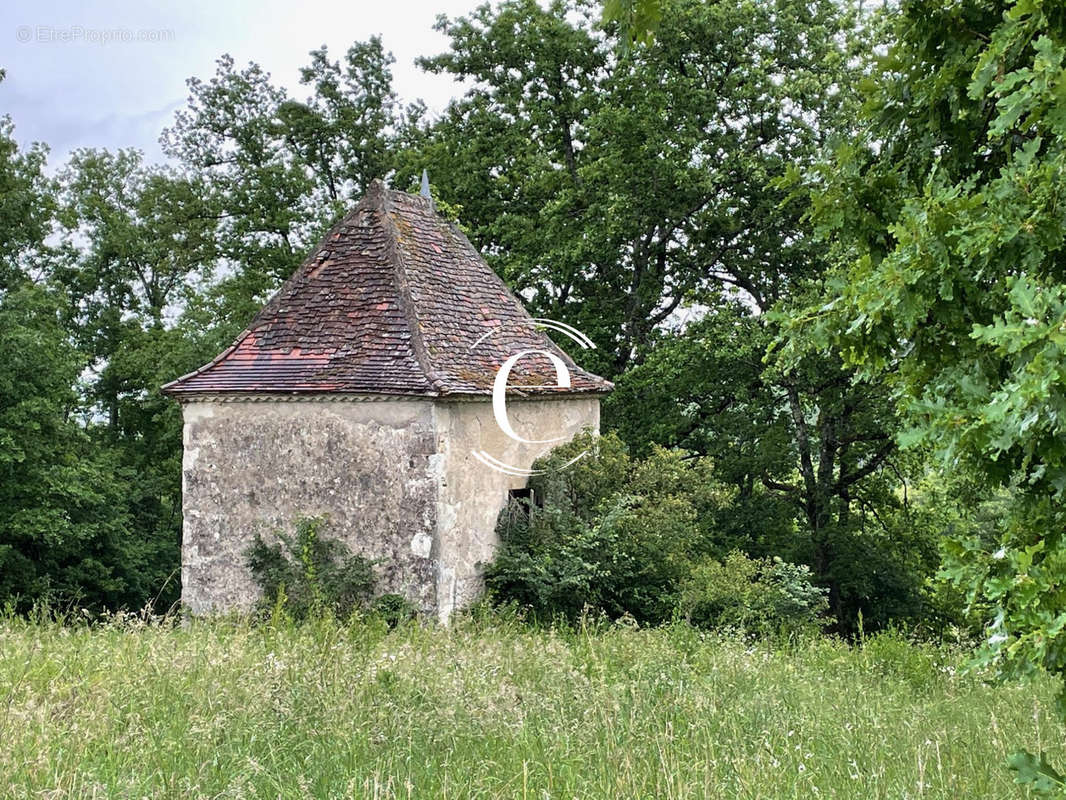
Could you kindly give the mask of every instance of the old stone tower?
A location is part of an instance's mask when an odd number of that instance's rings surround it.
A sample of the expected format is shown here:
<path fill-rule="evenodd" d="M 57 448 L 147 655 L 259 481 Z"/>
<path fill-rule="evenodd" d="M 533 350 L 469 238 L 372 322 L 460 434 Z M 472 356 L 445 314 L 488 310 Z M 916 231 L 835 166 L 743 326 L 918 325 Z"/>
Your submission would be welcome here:
<path fill-rule="evenodd" d="M 327 236 L 232 345 L 209 364 L 165 386 L 164 391 L 181 402 L 184 416 L 182 600 L 193 613 L 249 607 L 258 589 L 243 560 L 255 533 L 289 528 L 299 516 L 329 515 L 329 533 L 344 540 L 354 551 L 379 560 L 380 591 L 401 593 L 424 611 L 444 618 L 479 594 L 481 565 L 492 559 L 495 522 L 511 491 L 523 486 L 532 461 L 553 446 L 587 427 L 598 427 L 600 397 L 612 384 L 579 368 L 542 333 L 519 302 L 456 227 L 435 213 L 431 199 L 390 190 L 375 181 L 362 201 Z M 493 413 L 493 386 L 502 365 L 511 360 L 504 409 L 517 439 L 504 432 Z M 560 379 L 559 360 L 567 367 L 570 386 Z"/>

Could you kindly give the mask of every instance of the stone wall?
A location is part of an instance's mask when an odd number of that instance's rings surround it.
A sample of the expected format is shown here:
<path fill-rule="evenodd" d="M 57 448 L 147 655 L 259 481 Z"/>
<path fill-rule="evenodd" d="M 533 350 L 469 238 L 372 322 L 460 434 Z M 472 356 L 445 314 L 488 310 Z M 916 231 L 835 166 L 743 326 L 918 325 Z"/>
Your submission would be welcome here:
<path fill-rule="evenodd" d="M 380 591 L 401 593 L 427 613 L 435 612 L 436 554 L 433 550 L 439 465 L 435 453 L 432 403 L 427 400 L 328 401 L 192 402 L 184 404 L 182 600 L 192 613 L 250 608 L 259 593 L 243 558 L 257 531 L 267 535 L 279 529 L 292 530 L 296 517 L 328 514 L 327 534 L 342 539 L 353 551 L 379 560 Z"/>
<path fill-rule="evenodd" d="M 497 517 L 506 504 L 509 490 L 525 487 L 528 479 L 493 469 L 474 456 L 474 451 L 482 451 L 511 466 L 528 469 L 536 458 L 562 443 L 523 444 L 505 435 L 496 423 L 490 401 L 441 401 L 437 407 L 437 446 L 442 458 L 442 487 L 437 509 L 439 546 L 438 613 L 445 622 L 453 611 L 467 605 L 479 596 L 483 589 L 483 566 L 491 560 L 498 544 L 495 532 Z M 514 430 L 522 438 L 534 440 L 561 437 L 567 441 L 586 427 L 599 431 L 599 400 L 595 397 L 570 396 L 560 399 L 526 400 L 507 399 L 507 414 Z"/>
<path fill-rule="evenodd" d="M 522 470 L 558 443 L 524 444 L 507 437 L 496 424 L 490 400 L 438 401 L 416 399 L 338 400 L 325 396 L 318 399 L 184 402 L 182 601 L 192 613 L 250 609 L 259 593 L 245 562 L 245 553 L 258 532 L 268 538 L 278 530 L 291 531 L 297 517 L 328 515 L 327 535 L 338 537 L 354 551 L 378 561 L 379 591 L 403 594 L 421 610 L 447 620 L 453 611 L 474 601 L 483 589 L 482 570 L 496 549 L 495 523 L 511 489 L 525 487 L 526 478 L 492 469 L 473 455 L 478 450 Z M 570 438 L 585 427 L 599 429 L 599 399 L 572 396 L 554 400 L 508 400 L 508 416 L 517 434 L 528 439 Z"/>

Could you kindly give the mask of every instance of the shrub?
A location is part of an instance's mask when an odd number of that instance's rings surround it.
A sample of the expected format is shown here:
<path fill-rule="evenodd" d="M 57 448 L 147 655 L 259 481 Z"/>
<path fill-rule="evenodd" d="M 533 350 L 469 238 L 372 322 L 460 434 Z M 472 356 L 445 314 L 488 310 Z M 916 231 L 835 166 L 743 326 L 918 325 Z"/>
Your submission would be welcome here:
<path fill-rule="evenodd" d="M 542 617 L 563 616 L 573 620 L 587 608 L 615 617 L 629 615 L 643 623 L 663 622 L 673 614 L 682 580 L 690 573 L 693 561 L 708 547 L 708 531 L 701 526 L 729 496 L 712 480 L 707 460 L 686 458 L 683 453 L 656 448 L 645 461 L 632 462 L 623 443 L 612 433 L 598 438 L 587 432 L 554 451 L 534 466 L 547 472 L 533 477 L 529 484 L 539 502 L 527 507 L 513 503 L 499 517 L 500 552 L 486 571 L 487 584 L 500 601 L 516 601 Z M 566 470 L 556 469 L 587 449 L 590 454 Z"/>
<path fill-rule="evenodd" d="M 809 567 L 785 562 L 778 558 L 753 559 L 738 551 L 733 551 L 721 561 L 707 558 L 696 565 L 681 586 L 678 608 L 681 614 L 693 624 L 707 628 L 732 627 L 759 634 L 789 634 L 815 630 L 819 627 L 820 619 L 828 609 L 827 590 L 812 584 Z"/>
<path fill-rule="evenodd" d="M 348 617 L 355 611 L 365 608 L 374 590 L 375 578 L 372 562 L 361 556 L 352 554 L 345 544 L 335 539 L 324 538 L 321 532 L 327 521 L 322 517 L 304 517 L 296 520 L 294 534 L 277 532 L 278 543 L 269 546 L 258 534 L 246 554 L 246 561 L 261 590 L 260 607 L 264 610 L 281 608 L 299 620 L 328 610 L 340 617 Z"/>
<path fill-rule="evenodd" d="M 654 447 L 647 459 L 632 459 L 622 441 L 612 433 L 598 438 L 587 432 L 538 461 L 535 468 L 546 470 L 529 481 L 537 502 L 529 506 L 511 503 L 498 520 L 501 548 L 485 575 L 496 601 L 516 603 L 543 618 L 562 617 L 573 620 L 589 611 L 614 618 L 628 616 L 642 623 L 661 623 L 679 614 L 697 626 L 708 628 L 732 627 L 758 634 L 787 634 L 816 629 L 828 608 L 827 590 L 814 585 L 809 568 L 773 558 L 753 559 L 736 550 L 721 556 L 720 534 L 713 523 L 733 501 L 733 493 L 715 480 L 709 459 L 689 457 L 682 451 Z M 585 450 L 589 454 L 566 470 L 558 469 Z"/>
<path fill-rule="evenodd" d="M 390 593 L 379 596 L 372 604 L 371 611 L 375 614 L 391 628 L 413 619 L 417 616 L 417 608 L 402 595 Z"/>
<path fill-rule="evenodd" d="M 863 663 L 866 668 L 887 678 L 905 683 L 916 690 L 925 690 L 936 687 L 944 676 L 942 669 L 947 651 L 944 646 L 939 647 L 907 637 L 900 629 L 890 628 L 861 639 L 861 650 Z"/>

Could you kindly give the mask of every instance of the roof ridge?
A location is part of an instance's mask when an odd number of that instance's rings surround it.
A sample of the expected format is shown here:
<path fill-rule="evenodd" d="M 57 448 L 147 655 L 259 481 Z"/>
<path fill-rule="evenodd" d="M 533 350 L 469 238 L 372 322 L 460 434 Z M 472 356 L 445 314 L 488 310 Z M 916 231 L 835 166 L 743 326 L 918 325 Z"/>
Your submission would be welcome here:
<path fill-rule="evenodd" d="M 391 207 L 390 194 L 397 191 L 386 188 L 383 183 L 378 181 L 383 189 L 381 195 L 380 212 L 386 233 L 386 246 L 396 283 L 397 298 L 410 332 L 413 352 L 426 378 L 438 393 L 445 393 L 446 383 L 433 367 L 421 332 L 416 305 L 411 295 L 407 279 L 402 249 L 399 243 L 399 231 L 390 213 Z"/>

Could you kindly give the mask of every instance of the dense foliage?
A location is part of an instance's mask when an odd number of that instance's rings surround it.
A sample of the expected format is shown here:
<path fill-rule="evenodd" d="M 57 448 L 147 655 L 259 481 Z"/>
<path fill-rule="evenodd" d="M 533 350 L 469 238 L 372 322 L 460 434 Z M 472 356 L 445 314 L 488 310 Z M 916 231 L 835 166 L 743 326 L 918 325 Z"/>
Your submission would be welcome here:
<path fill-rule="evenodd" d="M 710 460 L 656 447 L 645 459 L 632 459 L 622 441 L 611 433 L 598 438 L 585 433 L 536 462 L 535 469 L 544 471 L 530 479 L 531 499 L 515 500 L 501 514 L 497 529 L 503 546 L 487 572 L 487 583 L 500 603 L 516 602 L 541 619 L 576 619 L 585 615 L 628 616 L 643 624 L 658 624 L 680 616 L 705 627 L 737 627 L 762 634 L 817 629 L 826 606 L 823 589 L 812 586 L 809 570 L 779 560 L 752 561 L 738 551 L 729 552 L 715 523 L 721 511 L 733 504 L 735 492 L 715 480 Z M 559 468 L 580 456 L 571 467 Z"/>
<path fill-rule="evenodd" d="M 327 519 L 322 517 L 303 517 L 295 520 L 293 532 L 276 531 L 271 544 L 258 534 L 246 555 L 246 562 L 261 591 L 259 603 L 261 611 L 288 614 L 298 620 L 330 612 L 343 620 L 367 607 L 374 591 L 376 579 L 372 562 L 357 554 L 353 554 L 343 542 L 327 535 Z"/>
<path fill-rule="evenodd" d="M 702 628 L 721 628 L 742 630 L 764 635 L 778 635 L 816 632 L 825 622 L 824 614 L 827 609 L 826 589 L 813 585 L 809 568 L 785 562 L 778 557 L 753 560 L 735 549 L 723 559 L 704 558 L 694 564 L 691 573 L 681 583 L 678 609 L 686 620 Z"/>
<path fill-rule="evenodd" d="M 127 486 L 110 453 L 96 451 L 87 431 L 68 420 L 76 401 L 73 386 L 83 365 L 61 325 L 63 302 L 48 290 L 26 283 L 5 292 L 0 310 L 0 404 L 0 532 L 0 597 L 23 609 L 39 598 L 109 606 L 141 601 L 155 587 L 143 585 L 143 552 L 123 511 Z"/>
<path fill-rule="evenodd" d="M 474 241 L 537 313 L 576 325 L 596 342 L 598 356 L 588 365 L 611 377 L 640 361 L 660 329 L 679 320 L 678 311 L 698 301 L 717 307 L 728 293 L 766 309 L 820 269 L 822 248 L 803 235 L 802 206 L 773 184 L 793 166 L 813 163 L 824 137 L 849 115 L 851 78 L 845 32 L 850 21 L 832 1 L 734 4 L 684 0 L 672 3 L 656 42 L 620 61 L 586 3 L 555 0 L 547 10 L 533 0 L 513 0 L 437 26 L 452 39 L 449 52 L 421 60 L 424 67 L 473 84 L 418 143 L 416 164 L 428 166 L 443 197 L 458 204 Z"/>
<path fill-rule="evenodd" d="M 1041 667 L 1066 675 L 1066 596 L 1061 579 L 1066 562 L 1062 501 L 1066 486 L 1066 295 L 1064 291 L 1066 131 L 1066 10 L 1060 2 L 966 0 L 957 3 L 905 2 L 887 25 L 887 51 L 873 67 L 857 132 L 839 143 L 833 159 L 811 177 L 812 218 L 833 245 L 838 266 L 821 302 L 789 321 L 793 352 L 833 349 L 865 376 L 891 387 L 905 416 L 904 444 L 930 447 L 950 473 L 971 472 L 989 495 L 1004 490 L 1011 496 L 993 536 L 957 536 L 950 544 L 947 574 L 967 590 L 971 601 L 987 608 L 990 622 L 986 656 L 1005 674 L 1027 673 Z M 1015 759 L 1020 778 L 1045 790 L 1066 788 L 1060 776 L 1030 755 Z"/>
<path fill-rule="evenodd" d="M 547 616 L 580 617 L 587 609 L 650 624 L 681 617 L 703 626 L 775 632 L 831 625 L 846 635 L 901 624 L 945 634 L 954 626 L 987 631 L 984 659 L 1004 676 L 1066 672 L 1066 512 L 1066 269 L 1066 90 L 1066 10 L 1058 0 L 900 0 L 872 15 L 835 0 L 506 0 L 437 24 L 449 45 L 420 66 L 461 80 L 466 90 L 437 118 L 395 96 L 390 55 L 378 38 L 353 43 L 341 59 L 316 49 L 299 77 L 306 96 L 294 98 L 259 66 L 220 56 L 214 76 L 189 79 L 189 101 L 161 136 L 168 163 L 149 165 L 138 151 L 84 149 L 49 169 L 46 145 L 18 146 L 12 119 L 0 121 L 0 602 L 22 613 L 41 601 L 90 609 L 168 607 L 177 600 L 181 519 L 181 417 L 158 387 L 209 360 L 232 339 L 326 229 L 378 176 L 406 189 L 428 168 L 440 210 L 455 218 L 535 313 L 576 325 L 596 342 L 584 365 L 615 381 L 599 440 L 582 439 L 550 455 L 531 484 L 536 502 L 510 508 L 499 523 L 504 545 L 487 578 L 495 592 Z M 259 542 L 252 556 L 269 598 L 299 615 L 325 605 L 345 614 L 369 597 L 371 566 L 341 554 L 308 519 L 276 547 Z M 1063 789 L 1062 777 L 1044 758 L 1023 753 L 1012 761 L 1019 778 L 1042 792 Z M 396 623 L 411 611 L 393 596 L 380 604 Z M 593 452 L 568 471 L 551 470 L 579 447 Z"/>
<path fill-rule="evenodd" d="M 902 457 L 893 445 L 894 410 L 885 390 L 875 384 L 855 384 L 837 360 L 817 357 L 790 371 L 763 358 L 775 329 L 740 305 L 723 305 L 677 334 L 662 337 L 643 361 L 616 379 L 616 391 L 605 404 L 606 417 L 627 442 L 642 451 L 654 443 L 688 449 L 711 458 L 716 478 L 736 488 L 735 502 L 716 516 L 724 540 L 758 558 L 775 556 L 811 566 L 818 581 L 829 589 L 832 612 L 843 630 L 853 630 L 859 613 L 875 628 L 892 620 L 933 623 L 939 606 L 925 590 L 939 563 L 938 542 L 945 526 L 905 488 L 922 476 L 922 460 Z"/>

